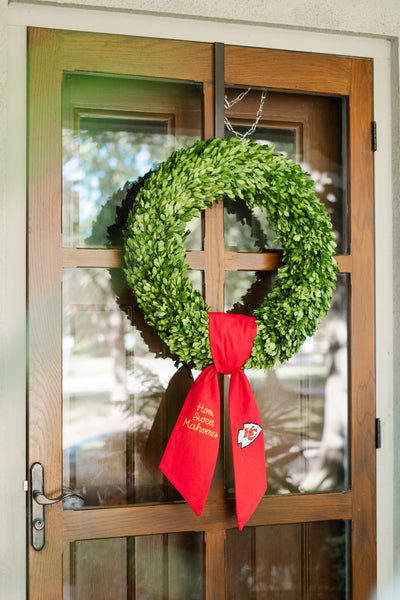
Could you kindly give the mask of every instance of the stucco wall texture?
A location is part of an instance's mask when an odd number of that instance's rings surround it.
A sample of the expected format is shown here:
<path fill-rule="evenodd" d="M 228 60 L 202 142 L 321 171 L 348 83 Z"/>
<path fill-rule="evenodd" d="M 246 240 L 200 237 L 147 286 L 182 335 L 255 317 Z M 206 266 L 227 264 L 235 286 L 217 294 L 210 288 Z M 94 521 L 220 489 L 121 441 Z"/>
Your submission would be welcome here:
<path fill-rule="evenodd" d="M 219 19 L 251 23 L 277 25 L 287 27 L 304 28 L 317 30 L 358 33 L 382 36 L 400 36 L 400 5 L 399 0 L 337 0 L 285 0 L 231 0 L 171 0 L 167 2 L 160 0 L 74 0 L 70 3 L 66 0 L 40 0 L 40 4 L 70 6 L 90 8 L 99 7 L 110 9 L 161 15 L 169 15 L 210 19 Z"/>

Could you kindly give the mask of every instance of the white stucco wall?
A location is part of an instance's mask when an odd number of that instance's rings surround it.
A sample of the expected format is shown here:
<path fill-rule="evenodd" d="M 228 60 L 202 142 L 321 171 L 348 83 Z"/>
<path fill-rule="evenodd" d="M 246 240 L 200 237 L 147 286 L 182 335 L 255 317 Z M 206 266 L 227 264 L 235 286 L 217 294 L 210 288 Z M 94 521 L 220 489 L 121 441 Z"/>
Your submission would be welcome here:
<path fill-rule="evenodd" d="M 251 46 L 252 26 L 267 47 L 273 36 L 273 45 L 293 49 L 295 32 L 305 32 L 304 50 L 308 39 L 314 51 L 333 51 L 338 47 L 333 34 L 346 35 L 348 54 L 368 56 L 368 38 L 372 46 L 379 40 L 387 39 L 391 49 L 389 61 L 376 59 L 376 78 L 391 79 L 391 86 L 383 96 L 377 94 L 376 105 L 381 114 L 387 114 L 386 128 L 378 129 L 378 141 L 384 149 L 384 154 L 377 153 L 376 161 L 383 187 L 377 191 L 377 243 L 384 245 L 379 261 L 377 305 L 379 309 L 392 311 L 391 299 L 393 282 L 394 315 L 378 315 L 378 341 L 377 374 L 383 423 L 383 448 L 378 460 L 379 483 L 388 489 L 380 491 L 381 504 L 378 508 L 379 544 L 382 582 L 390 576 L 393 564 L 385 565 L 385 561 L 400 563 L 400 501 L 398 466 L 399 462 L 400 398 L 400 344 L 391 341 L 400 339 L 400 190 L 399 172 L 400 154 L 399 66 L 400 0 L 271 0 L 168 0 L 75 0 L 71 2 L 42 0 L 39 4 L 0 0 L 0 433 L 0 517 L 0 600 L 22 600 L 25 596 L 25 497 L 21 489 L 25 474 L 25 186 L 24 172 L 25 168 L 25 25 L 77 28 L 138 34 L 136 15 L 147 16 L 145 35 L 161 36 L 173 26 L 179 35 L 179 19 L 185 20 L 185 35 L 204 36 L 210 42 L 223 30 L 234 40 L 239 33 Z M 320 50 L 321 32 L 328 34 Z M 379 55 L 381 46 L 375 46 L 371 55 Z M 239 29 L 230 27 L 234 21 Z M 91 11 L 79 11 L 78 6 Z"/>
<path fill-rule="evenodd" d="M 0 7 L 0 596 L 1 600 L 22 600 L 25 596 L 26 585 L 25 580 L 25 514 L 26 500 L 23 488 L 25 465 L 25 301 L 25 168 L 21 150 L 25 146 L 24 127 L 18 132 L 14 131 L 8 118 L 10 105 L 18 107 L 23 120 L 25 100 L 25 75 L 23 71 L 18 73 L 13 67 L 13 61 L 24 65 L 24 41 L 18 46 L 21 41 L 16 31 L 14 38 L 15 44 L 10 43 L 10 31 L 7 25 L 7 0 L 0 0 Z M 13 97 L 9 97 L 9 81 L 13 81 Z"/>
<path fill-rule="evenodd" d="M 90 7 L 104 7 L 108 9 L 130 11 L 161 15 L 177 15 L 187 17 L 198 17 L 209 19 L 233 20 L 251 23 L 329 31 L 351 32 L 384 36 L 397 36 L 400 30 L 400 13 L 398 0 L 336 0 L 285 0 L 231 0 L 170 0 L 166 2 L 161 0 L 78 0 L 71 2 L 64 0 L 41 0 L 41 4 Z"/>

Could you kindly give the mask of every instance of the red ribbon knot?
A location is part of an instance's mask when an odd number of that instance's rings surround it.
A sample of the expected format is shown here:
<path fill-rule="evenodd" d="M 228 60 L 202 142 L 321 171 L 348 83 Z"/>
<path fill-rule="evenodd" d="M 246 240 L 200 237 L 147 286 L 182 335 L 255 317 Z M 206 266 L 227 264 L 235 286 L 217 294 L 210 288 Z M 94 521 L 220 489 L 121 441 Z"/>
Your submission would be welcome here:
<path fill-rule="evenodd" d="M 218 381 L 218 372 L 231 376 L 229 395 L 229 417 L 231 433 L 238 527 L 242 529 L 263 496 L 267 487 L 265 461 L 264 438 L 260 414 L 249 381 L 241 368 L 250 355 L 257 330 L 256 320 L 252 317 L 220 313 L 209 313 L 209 336 L 213 363 L 202 371 L 192 386 L 186 399 L 171 435 L 160 464 L 160 469 L 186 500 L 197 515 L 201 515 L 212 480 L 218 453 L 220 433 L 220 395 Z"/>

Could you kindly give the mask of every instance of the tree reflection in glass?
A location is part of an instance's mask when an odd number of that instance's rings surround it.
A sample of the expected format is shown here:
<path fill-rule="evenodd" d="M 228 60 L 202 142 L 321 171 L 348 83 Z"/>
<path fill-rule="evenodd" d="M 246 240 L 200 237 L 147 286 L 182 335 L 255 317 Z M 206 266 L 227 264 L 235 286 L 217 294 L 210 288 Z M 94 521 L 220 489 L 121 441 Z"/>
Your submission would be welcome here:
<path fill-rule="evenodd" d="M 264 428 L 268 486 L 267 494 L 308 492 L 345 489 L 348 484 L 347 461 L 347 355 L 347 279 L 345 275 L 339 275 L 330 311 L 321 321 L 319 329 L 313 337 L 306 340 L 298 353 L 275 370 L 267 373 L 253 370 L 246 371 L 254 392 L 259 407 Z M 226 272 L 225 285 L 225 311 L 251 315 L 251 310 L 271 288 L 274 275 L 264 272 Z M 233 494 L 233 475 L 229 457 L 225 462 L 227 494 Z M 226 442 L 226 456 L 230 456 L 230 441 Z M 237 301 L 242 294 L 243 300 Z"/>
<path fill-rule="evenodd" d="M 162 475 L 158 467 L 168 437 L 193 380 L 190 370 L 186 367 L 178 368 L 174 360 L 153 330 L 147 326 L 119 269 L 65 269 L 63 283 L 64 314 L 63 339 L 64 486 L 81 491 L 85 499 L 85 506 L 112 505 L 170 501 L 181 497 Z M 192 272 L 193 284 L 202 285 L 201 272 Z M 74 508 L 67 503 L 64 508 Z"/>
<path fill-rule="evenodd" d="M 111 247 L 106 235 L 107 227 L 115 221 L 116 209 L 121 203 L 130 184 L 168 158 L 174 150 L 191 145 L 202 136 L 202 85 L 189 82 L 171 82 L 139 78 L 117 78 L 104 75 L 65 73 L 63 82 L 63 245 L 70 247 Z M 195 241 L 196 249 L 200 249 L 201 238 L 199 234 Z"/>

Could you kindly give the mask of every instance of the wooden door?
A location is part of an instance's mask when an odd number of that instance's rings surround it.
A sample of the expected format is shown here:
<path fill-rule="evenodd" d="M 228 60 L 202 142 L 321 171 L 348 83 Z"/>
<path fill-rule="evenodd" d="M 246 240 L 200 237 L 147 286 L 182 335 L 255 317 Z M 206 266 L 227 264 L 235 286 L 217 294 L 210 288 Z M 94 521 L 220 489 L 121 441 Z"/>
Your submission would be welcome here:
<path fill-rule="evenodd" d="M 246 134 L 261 111 L 252 137 L 274 145 L 310 170 L 322 199 L 331 213 L 338 242 L 339 283 L 332 308 L 317 334 L 291 362 L 268 374 L 249 373 L 263 417 L 266 440 L 268 491 L 243 532 L 236 531 L 228 443 L 222 443 L 215 476 L 203 514 L 197 518 L 156 469 L 170 430 L 192 380 L 188 367 L 177 368 L 154 333 L 146 326 L 121 275 L 122 255 L 119 240 L 109 235 L 125 180 L 143 175 L 152 163 L 163 161 L 174 148 L 214 135 L 214 82 L 214 47 L 207 44 L 31 29 L 29 35 L 29 463 L 43 465 L 45 495 L 57 497 L 65 486 L 83 496 L 45 507 L 45 546 L 35 551 L 30 538 L 30 598 L 136 598 L 344 598 L 367 599 L 375 583 L 376 563 L 372 152 L 370 139 L 372 63 L 365 60 L 236 47 L 225 47 L 225 93 L 228 100 L 243 98 L 226 111 L 226 135 Z M 281 256 L 261 215 L 249 215 L 244 205 L 215 205 L 192 225 L 193 232 L 186 249 L 193 284 L 203 290 L 211 310 L 248 312 L 269 289 Z M 261 107 L 262 90 L 267 94 Z"/>

